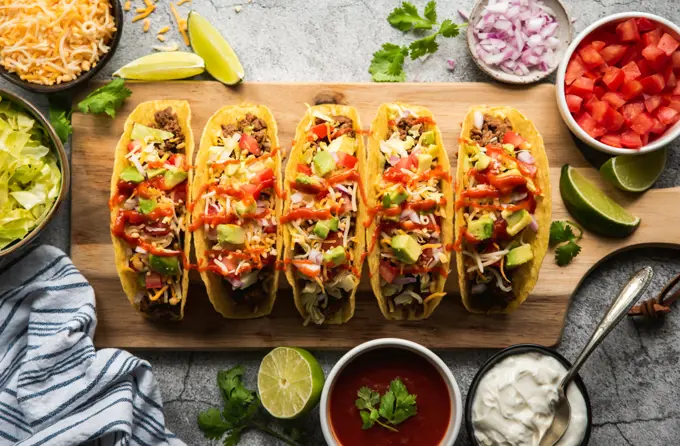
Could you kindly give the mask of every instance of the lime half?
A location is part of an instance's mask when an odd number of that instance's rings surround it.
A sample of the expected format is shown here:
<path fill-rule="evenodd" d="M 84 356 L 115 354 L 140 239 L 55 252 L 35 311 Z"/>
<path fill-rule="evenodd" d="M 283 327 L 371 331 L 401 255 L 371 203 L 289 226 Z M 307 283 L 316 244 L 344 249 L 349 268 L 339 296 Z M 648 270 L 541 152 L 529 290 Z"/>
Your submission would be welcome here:
<path fill-rule="evenodd" d="M 624 237 L 630 234 L 640 225 L 640 218 L 633 216 L 609 197 L 595 185 L 586 179 L 569 165 L 564 165 L 561 170 L 560 185 L 561 196 L 569 212 L 587 229 L 608 236 Z"/>
<path fill-rule="evenodd" d="M 209 21 L 201 16 L 196 11 L 190 11 L 188 18 L 188 28 L 190 41 L 194 51 L 206 61 L 206 69 L 217 80 L 227 85 L 234 85 L 241 81 L 244 77 L 244 70 L 237 56 L 229 44 L 222 36 L 217 29 L 212 26 Z"/>
<path fill-rule="evenodd" d="M 614 157 L 605 162 L 600 169 L 600 173 L 602 177 L 620 189 L 629 192 L 642 192 L 650 188 L 654 184 L 661 174 L 665 167 L 667 156 L 667 150 L 665 148 L 646 154 L 637 156 L 629 155 L 623 155 Z"/>
<path fill-rule="evenodd" d="M 137 59 L 129 63 L 118 70 L 113 75 L 127 79 L 153 81 L 159 81 L 181 79 L 194 76 L 205 72 L 205 64 L 203 59 L 199 56 L 195 54 L 187 52 L 163 52 L 150 54 Z"/>
<path fill-rule="evenodd" d="M 318 404 L 324 383 L 324 374 L 317 360 L 307 351 L 299 348 L 289 347 L 277 347 L 263 358 L 258 374 L 258 390 L 262 404 L 267 411 L 273 416 L 280 419 L 292 419 L 309 412 Z"/>

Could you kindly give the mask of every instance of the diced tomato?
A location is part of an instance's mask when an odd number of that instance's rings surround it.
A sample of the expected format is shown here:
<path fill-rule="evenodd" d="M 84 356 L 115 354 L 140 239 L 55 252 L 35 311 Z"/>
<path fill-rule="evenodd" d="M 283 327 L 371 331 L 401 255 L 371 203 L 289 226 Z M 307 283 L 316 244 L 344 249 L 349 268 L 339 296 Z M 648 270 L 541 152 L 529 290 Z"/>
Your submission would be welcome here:
<path fill-rule="evenodd" d="M 514 147 L 517 148 L 525 144 L 525 139 L 518 134 L 512 131 L 509 131 L 504 134 L 503 140 L 503 144 L 510 144 Z"/>
<path fill-rule="evenodd" d="M 603 64 L 605 60 L 600 54 L 598 49 L 591 44 L 580 49 L 579 52 L 586 67 L 590 69 L 597 67 Z M 600 42 L 603 44 L 605 42 Z"/>
<path fill-rule="evenodd" d="M 669 33 L 664 33 L 657 45 L 659 49 L 663 51 L 667 56 L 671 56 L 676 50 L 680 46 L 680 42 L 679 42 L 673 37 Z"/>
<path fill-rule="evenodd" d="M 583 104 L 583 108 L 584 108 L 590 113 L 592 113 L 593 105 L 599 101 L 595 94 L 591 94 L 584 100 Z"/>
<path fill-rule="evenodd" d="M 671 93 L 673 95 L 680 95 L 680 83 L 674 87 L 674 88 Z"/>
<path fill-rule="evenodd" d="M 656 74 L 643 78 L 639 81 L 643 88 L 645 93 L 652 94 L 656 94 L 660 93 L 664 90 L 665 84 L 663 75 L 659 74 Z"/>
<path fill-rule="evenodd" d="M 502 218 L 495 220 L 493 226 L 493 231 L 492 238 L 494 241 L 505 240 L 509 238 L 509 234 L 507 232 L 507 221 Z"/>
<path fill-rule="evenodd" d="M 142 146 L 142 145 L 141 141 L 137 140 L 133 140 L 135 141 L 131 141 L 128 145 L 128 151 L 131 152 L 137 150 L 141 150 Z"/>
<path fill-rule="evenodd" d="M 666 62 L 668 57 L 664 51 L 660 49 L 655 45 L 647 45 L 642 51 L 642 55 L 655 69 L 660 70 Z"/>
<path fill-rule="evenodd" d="M 587 70 L 580 55 L 576 54 L 570 61 L 567 67 L 565 75 L 565 81 L 567 85 L 571 85 L 575 81 L 586 73 Z"/>
<path fill-rule="evenodd" d="M 146 274 L 145 279 L 145 287 L 148 289 L 152 289 L 161 288 L 162 286 L 162 278 L 160 274 L 155 272 L 150 272 Z"/>
<path fill-rule="evenodd" d="M 643 32 L 655 29 L 656 25 L 650 20 L 646 18 L 642 17 L 636 19 L 637 25 L 639 31 Z"/>
<path fill-rule="evenodd" d="M 664 73 L 664 77 L 665 83 L 667 88 L 672 88 L 676 87 L 677 83 L 677 78 L 673 69 L 671 65 L 668 65 L 665 70 Z"/>
<path fill-rule="evenodd" d="M 330 126 L 329 124 L 325 122 L 314 126 L 309 130 L 312 134 L 316 135 L 317 139 L 323 139 L 327 137 L 328 135 L 329 130 Z"/>
<path fill-rule="evenodd" d="M 657 134 L 655 135 L 660 135 L 664 133 L 667 127 L 667 126 L 662 123 L 657 119 L 656 118 L 652 118 L 654 123 L 653 127 L 650 129 L 650 133 Z"/>
<path fill-rule="evenodd" d="M 576 118 L 576 121 L 582 129 L 592 137 L 597 138 L 605 134 L 607 130 L 598 125 L 598 124 L 589 113 L 584 112 Z"/>
<path fill-rule="evenodd" d="M 650 113 L 652 112 L 661 105 L 662 100 L 661 96 L 655 95 L 646 95 L 645 93 L 644 98 L 644 103 L 646 110 Z"/>
<path fill-rule="evenodd" d="M 604 83 L 610 90 L 615 91 L 623 84 L 625 79 L 625 75 L 624 71 L 620 68 L 616 67 L 608 67 L 602 79 Z"/>
<path fill-rule="evenodd" d="M 574 94 L 581 97 L 585 99 L 585 97 L 593 92 L 595 83 L 594 80 L 582 76 L 571 84 L 567 91 L 568 94 Z"/>
<path fill-rule="evenodd" d="M 621 135 L 621 146 L 628 148 L 640 148 L 642 145 L 642 141 L 639 135 L 632 130 L 628 130 Z"/>
<path fill-rule="evenodd" d="M 187 203 L 187 182 L 185 181 L 173 188 L 169 195 L 174 203 L 180 203 L 178 202 Z"/>
<path fill-rule="evenodd" d="M 641 135 L 640 136 L 641 141 L 643 146 L 647 145 L 649 141 L 650 135 L 648 132 L 647 134 Z"/>
<path fill-rule="evenodd" d="M 607 110 L 612 107 L 606 102 L 604 101 L 598 101 L 593 104 L 591 115 L 596 122 L 601 125 L 604 125 L 603 121 Z"/>
<path fill-rule="evenodd" d="M 628 101 L 641 95 L 644 90 L 643 86 L 640 81 L 636 80 L 632 80 L 625 83 L 621 89 L 620 94 Z"/>
<path fill-rule="evenodd" d="M 599 52 L 604 61 L 610 66 L 615 64 L 621 60 L 625 54 L 628 48 L 626 45 L 614 44 L 605 47 Z"/>
<path fill-rule="evenodd" d="M 253 184 L 259 185 L 273 179 L 274 177 L 274 173 L 272 168 L 265 168 L 258 172 L 251 178 L 250 183 Z"/>
<path fill-rule="evenodd" d="M 622 147 L 621 142 L 621 137 L 620 135 L 612 134 L 607 134 L 603 136 L 602 136 L 600 140 L 602 143 L 610 146 L 620 148 Z"/>
<path fill-rule="evenodd" d="M 413 167 L 416 167 L 418 163 L 416 156 L 413 154 L 410 155 L 405 157 L 403 157 L 395 164 L 394 168 L 398 170 L 404 169 L 409 170 Z"/>
<path fill-rule="evenodd" d="M 600 74 L 594 71 L 587 71 L 583 76 L 594 81 L 596 81 L 600 78 Z"/>
<path fill-rule="evenodd" d="M 256 139 L 247 133 L 243 133 L 239 141 L 239 147 L 244 150 L 254 155 L 258 156 L 262 153 L 258 143 Z"/>
<path fill-rule="evenodd" d="M 306 175 L 311 175 L 312 173 L 311 167 L 308 165 L 300 163 L 297 167 L 297 172 L 302 173 Z"/>
<path fill-rule="evenodd" d="M 655 73 L 654 69 L 646 59 L 642 58 L 641 58 L 636 61 L 637 65 L 642 77 L 645 77 L 651 75 Z"/>
<path fill-rule="evenodd" d="M 576 95 L 567 94 L 566 97 L 566 101 L 570 112 L 575 113 L 576 113 L 580 110 L 583 100 L 584 99 Z"/>
<path fill-rule="evenodd" d="M 624 125 L 625 119 L 621 113 L 617 111 L 612 108 L 611 107 L 605 117 L 607 124 L 607 130 L 612 131 L 618 131 Z"/>
<path fill-rule="evenodd" d="M 672 100 L 674 101 L 670 101 L 667 105 L 668 107 L 680 112 L 680 100 Z"/>
<path fill-rule="evenodd" d="M 644 112 L 645 107 L 642 102 L 635 102 L 633 103 L 628 103 L 624 105 L 622 109 L 622 113 L 624 117 L 627 124 L 631 123 L 633 118 L 639 114 Z"/>
<path fill-rule="evenodd" d="M 345 153 L 347 152 L 338 151 L 336 153 L 338 157 L 338 165 L 351 169 L 352 168 L 357 164 L 358 160 L 355 156 Z"/>
<path fill-rule="evenodd" d="M 656 28 L 648 32 L 644 33 L 642 36 L 642 41 L 645 45 L 643 46 L 656 45 L 659 43 L 661 36 L 661 30 L 660 28 Z"/>
<path fill-rule="evenodd" d="M 340 230 L 329 233 L 326 239 L 322 242 L 323 248 L 327 250 L 339 246 L 343 245 L 344 241 L 343 234 Z M 350 200 L 345 200 L 346 203 Z M 351 210 L 351 203 L 350 208 Z"/>
<path fill-rule="evenodd" d="M 625 76 L 624 83 L 626 83 L 632 80 L 638 79 L 642 74 L 640 70 L 638 65 L 634 62 L 629 62 L 631 63 L 626 64 L 622 69 Z"/>
<path fill-rule="evenodd" d="M 677 51 L 673 53 L 671 57 L 672 59 L 672 65 L 674 70 L 680 70 L 680 51 Z"/>
<path fill-rule="evenodd" d="M 606 42 L 599 40 L 594 40 L 590 43 L 590 47 L 591 46 L 597 50 L 598 52 L 602 50 L 606 45 Z"/>
<path fill-rule="evenodd" d="M 643 46 L 641 41 L 636 43 L 637 44 L 629 45 L 626 52 L 622 58 L 617 64 L 618 66 L 622 67 L 626 65 L 639 59 L 640 55 L 641 48 L 644 48 L 644 44 Z"/>
<path fill-rule="evenodd" d="M 634 117 L 630 125 L 630 129 L 640 135 L 643 135 L 649 132 L 654 126 L 653 119 L 648 113 L 644 112 Z"/>
<path fill-rule="evenodd" d="M 670 125 L 674 123 L 677 119 L 676 118 L 680 112 L 669 107 L 662 106 L 657 109 L 656 116 L 660 122 L 666 125 Z"/>
<path fill-rule="evenodd" d="M 396 277 L 398 272 L 397 268 L 392 266 L 388 262 L 382 261 L 380 262 L 379 271 L 380 275 L 387 283 L 392 283 Z"/>
<path fill-rule="evenodd" d="M 622 107 L 626 102 L 626 101 L 621 94 L 615 92 L 609 91 L 603 95 L 601 99 L 607 102 L 615 109 Z"/>
<path fill-rule="evenodd" d="M 598 85 L 597 84 L 594 88 L 593 92 L 598 99 L 601 99 L 603 95 L 608 91 L 604 89 L 604 88 Z"/>
<path fill-rule="evenodd" d="M 636 22 L 634 18 L 631 18 L 619 24 L 616 28 L 616 32 L 619 38 L 623 42 L 634 42 L 640 40 L 640 36 Z"/>

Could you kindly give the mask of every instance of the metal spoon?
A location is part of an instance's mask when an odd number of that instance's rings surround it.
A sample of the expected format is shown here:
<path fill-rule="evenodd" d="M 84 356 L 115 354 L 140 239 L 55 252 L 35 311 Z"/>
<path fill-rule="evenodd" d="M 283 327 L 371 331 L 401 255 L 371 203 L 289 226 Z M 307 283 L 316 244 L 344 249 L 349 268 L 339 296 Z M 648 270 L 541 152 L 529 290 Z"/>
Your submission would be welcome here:
<path fill-rule="evenodd" d="M 579 356 L 561 382 L 558 387 L 558 399 L 553 405 L 555 415 L 552 423 L 540 441 L 539 446 L 552 446 L 559 441 L 566 431 L 570 422 L 570 405 L 566 395 L 568 385 L 591 354 L 595 349 L 625 315 L 648 286 L 651 281 L 653 274 L 652 268 L 648 266 L 637 272 L 625 286 L 619 295 L 614 301 Z"/>

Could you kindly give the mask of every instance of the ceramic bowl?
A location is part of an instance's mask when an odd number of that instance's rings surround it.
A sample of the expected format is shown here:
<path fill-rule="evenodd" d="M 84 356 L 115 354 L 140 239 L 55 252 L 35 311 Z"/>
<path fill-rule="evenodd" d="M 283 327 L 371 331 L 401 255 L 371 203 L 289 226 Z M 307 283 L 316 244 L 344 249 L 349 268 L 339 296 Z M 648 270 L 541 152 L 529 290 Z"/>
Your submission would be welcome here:
<path fill-rule="evenodd" d="M 359 356 L 368 352 L 386 348 L 394 348 L 403 349 L 417 354 L 429 361 L 441 375 L 448 388 L 452 416 L 449 426 L 440 444 L 442 446 L 452 446 L 458 436 L 462 420 L 463 409 L 461 395 L 457 382 L 450 370 L 442 360 L 430 350 L 414 342 L 396 338 L 384 338 L 372 340 L 359 345 L 348 352 L 335 364 L 325 382 L 322 392 L 320 403 L 320 420 L 324 438 L 329 446 L 341 446 L 336 439 L 332 431 L 330 420 L 330 402 L 329 397 L 337 378 L 346 366 Z"/>
<path fill-rule="evenodd" d="M 554 11 L 556 19 L 559 24 L 559 30 L 556 36 L 560 42 L 558 47 L 555 52 L 554 64 L 545 71 L 537 69 L 530 69 L 529 73 L 525 75 L 509 74 L 497 67 L 488 65 L 478 56 L 475 50 L 476 40 L 474 33 L 474 26 L 481 18 L 482 12 L 489 2 L 489 0 L 479 0 L 473 8 L 469 16 L 469 25 L 467 31 L 467 44 L 472 58 L 479 68 L 493 78 L 501 82 L 512 84 L 523 85 L 537 82 L 545 78 L 554 72 L 563 56 L 573 37 L 573 27 L 570 15 L 561 0 L 543 0 L 543 3 Z"/>
<path fill-rule="evenodd" d="M 670 128 L 661 137 L 639 149 L 619 148 L 604 144 L 592 137 L 579 126 L 569 110 L 567 105 L 564 85 L 567 66 L 573 54 L 581 42 L 596 29 L 613 22 L 620 22 L 630 18 L 647 18 L 658 23 L 668 30 L 673 32 L 676 37 L 680 37 L 680 27 L 666 19 L 652 14 L 637 12 L 628 12 L 608 16 L 596 21 L 579 34 L 566 51 L 557 71 L 556 90 L 558 109 L 564 121 L 569 128 L 582 142 L 599 151 L 614 155 L 638 155 L 661 149 L 667 145 L 680 135 L 680 121 Z"/>

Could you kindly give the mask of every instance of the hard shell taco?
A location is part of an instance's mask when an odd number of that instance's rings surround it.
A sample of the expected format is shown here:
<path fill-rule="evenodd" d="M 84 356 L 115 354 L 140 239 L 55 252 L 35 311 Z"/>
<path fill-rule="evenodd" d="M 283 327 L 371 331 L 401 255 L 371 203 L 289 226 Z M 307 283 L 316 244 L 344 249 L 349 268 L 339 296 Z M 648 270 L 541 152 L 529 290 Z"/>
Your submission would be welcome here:
<path fill-rule="evenodd" d="M 547 250 L 551 220 L 551 193 L 548 162 L 542 137 L 532 123 L 518 111 L 509 107 L 473 106 L 463 122 L 458 161 L 456 199 L 455 243 L 457 267 L 462 300 L 468 311 L 480 313 L 508 313 L 517 309 L 527 298 L 537 281 L 542 261 Z"/>
<path fill-rule="evenodd" d="M 182 320 L 188 290 L 188 258 L 191 244 L 190 235 L 187 231 L 190 216 L 187 210 L 187 198 L 192 179 L 191 164 L 194 144 L 191 126 L 191 112 L 188 102 L 177 100 L 143 102 L 137 106 L 125 122 L 124 131 L 116 148 L 109 206 L 111 213 L 111 230 L 116 266 L 124 291 L 135 309 L 144 315 L 155 319 Z"/>
<path fill-rule="evenodd" d="M 262 105 L 224 106 L 210 118 L 203 131 L 197 156 L 195 177 L 192 192 L 192 228 L 198 268 L 214 308 L 226 318 L 253 318 L 270 314 L 276 298 L 279 273 L 275 265 L 281 254 L 281 232 L 278 222 L 282 206 L 281 193 L 281 158 L 277 135 L 277 125 L 270 110 Z"/>
<path fill-rule="evenodd" d="M 356 291 L 360 281 L 365 245 L 365 195 L 363 189 L 365 174 L 365 155 L 358 113 L 353 107 L 338 105 L 319 105 L 310 107 L 296 129 L 295 140 L 286 168 L 284 186 L 286 198 L 281 222 L 284 226 L 284 264 L 286 276 L 293 289 L 295 304 L 305 323 L 336 324 L 347 322 L 354 313 Z"/>
<path fill-rule="evenodd" d="M 384 318 L 398 320 L 419 320 L 429 317 L 445 296 L 444 287 L 450 268 L 450 247 L 453 241 L 453 202 L 449 159 L 443 145 L 441 133 L 430 111 L 423 107 L 398 103 L 382 104 L 372 124 L 368 150 L 368 172 L 373 181 L 368 189 L 370 226 L 367 231 L 368 259 L 372 287 Z"/>

